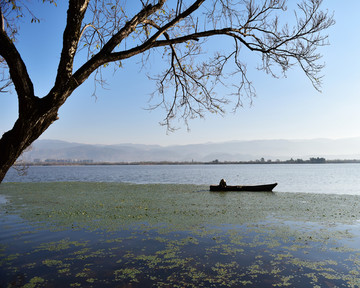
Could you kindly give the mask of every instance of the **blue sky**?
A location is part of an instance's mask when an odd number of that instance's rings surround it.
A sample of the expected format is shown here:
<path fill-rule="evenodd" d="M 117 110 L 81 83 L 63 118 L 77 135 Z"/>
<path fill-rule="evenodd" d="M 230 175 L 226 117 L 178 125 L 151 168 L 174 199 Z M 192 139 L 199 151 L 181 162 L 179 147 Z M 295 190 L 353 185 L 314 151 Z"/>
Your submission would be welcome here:
<path fill-rule="evenodd" d="M 155 88 L 155 83 L 147 79 L 146 71 L 141 71 L 138 58 L 123 62 L 123 68 L 114 75 L 111 68 L 107 72 L 108 89 L 97 88 L 97 98 L 93 97 L 94 83 L 91 78 L 76 90 L 60 110 L 59 118 L 39 139 L 56 139 L 74 142 L 101 144 L 134 143 L 167 145 L 261 139 L 299 139 L 360 137 L 360 96 L 360 39 L 357 35 L 359 24 L 357 20 L 360 9 L 360 1 L 356 0 L 343 1 L 325 0 L 322 8 L 334 11 L 336 24 L 328 30 L 330 45 L 320 49 L 327 67 L 322 71 L 324 75 L 322 93 L 317 92 L 303 73 L 297 68 L 290 71 L 285 79 L 275 79 L 262 72 L 251 71 L 251 78 L 258 93 L 251 106 L 245 100 L 244 107 L 233 114 L 230 105 L 224 117 L 207 113 L 205 119 L 190 120 L 190 133 L 181 121 L 173 123 L 181 129 L 173 133 L 167 133 L 166 128 L 159 125 L 165 116 L 165 111 L 161 109 L 147 111 L 149 95 Z M 58 7 L 37 3 L 35 8 L 42 21 L 38 24 L 22 23 L 20 31 L 20 36 L 16 44 L 27 66 L 38 96 L 44 96 L 53 85 L 61 48 L 61 39 L 65 20 L 66 6 L 60 3 Z M 14 92 L 0 95 L 0 136 L 11 128 L 17 117 L 17 100 Z M 249 69 L 257 67 L 259 60 L 253 55 L 248 62 Z M 154 60 L 150 69 L 154 71 L 160 66 Z"/>

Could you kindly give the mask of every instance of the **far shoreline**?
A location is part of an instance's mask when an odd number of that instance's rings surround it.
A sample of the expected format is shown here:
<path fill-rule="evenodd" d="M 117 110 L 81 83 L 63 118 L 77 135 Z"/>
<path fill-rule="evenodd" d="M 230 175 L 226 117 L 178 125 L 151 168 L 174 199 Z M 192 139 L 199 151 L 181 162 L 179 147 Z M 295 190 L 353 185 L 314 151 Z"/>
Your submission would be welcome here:
<path fill-rule="evenodd" d="M 343 159 L 327 160 L 324 158 L 311 158 L 308 160 L 297 159 L 295 160 L 291 158 L 290 160 L 283 160 L 285 161 L 278 160 L 274 161 L 270 160 L 266 161 L 262 160 L 240 161 L 221 161 L 217 160 L 211 161 L 141 161 L 117 162 L 97 161 L 95 162 L 87 160 L 86 161 L 80 160 L 61 160 L 61 159 L 53 161 L 23 162 L 15 163 L 14 166 L 103 166 L 130 165 L 237 165 L 252 164 L 256 165 L 261 164 L 266 164 L 270 165 L 279 164 L 343 164 L 360 164 L 360 159 Z"/>

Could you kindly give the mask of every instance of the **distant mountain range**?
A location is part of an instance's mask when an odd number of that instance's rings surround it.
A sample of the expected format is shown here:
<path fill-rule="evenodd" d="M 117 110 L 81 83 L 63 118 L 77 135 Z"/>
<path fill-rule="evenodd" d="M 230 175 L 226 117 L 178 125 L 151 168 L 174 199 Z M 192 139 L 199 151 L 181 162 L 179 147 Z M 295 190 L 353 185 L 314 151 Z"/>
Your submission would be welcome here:
<path fill-rule="evenodd" d="M 130 144 L 107 145 L 96 145 L 73 143 L 56 140 L 39 140 L 35 141 L 30 152 L 24 153 L 24 159 L 28 161 L 44 161 L 47 159 L 93 160 L 95 162 L 123 162 L 160 161 L 194 161 L 205 162 L 212 161 L 216 159 L 220 161 L 249 161 L 262 158 L 269 160 L 306 159 L 313 157 L 323 157 L 330 160 L 337 159 L 360 159 L 360 138 L 347 138 L 338 140 L 324 139 L 300 140 L 264 140 L 242 141 L 233 141 L 221 143 L 210 143 L 187 145 L 179 145 L 169 146 Z"/>

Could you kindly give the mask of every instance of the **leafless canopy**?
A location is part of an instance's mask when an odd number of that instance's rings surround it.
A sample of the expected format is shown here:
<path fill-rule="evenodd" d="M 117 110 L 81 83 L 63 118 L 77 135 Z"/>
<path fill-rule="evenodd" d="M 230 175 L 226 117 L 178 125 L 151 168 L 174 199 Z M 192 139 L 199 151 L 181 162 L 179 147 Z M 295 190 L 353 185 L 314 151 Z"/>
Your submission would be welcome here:
<path fill-rule="evenodd" d="M 58 110 L 77 87 L 81 85 L 92 73 L 98 81 L 102 81 L 101 70 L 112 62 L 119 68 L 127 58 L 141 55 L 145 65 L 152 56 L 161 58 L 162 68 L 149 77 L 157 82 L 156 96 L 154 108 L 159 106 L 165 108 L 166 114 L 162 123 L 171 129 L 173 119 L 177 117 L 187 120 L 196 117 L 203 117 L 205 111 L 224 113 L 225 104 L 231 99 L 235 99 L 235 108 L 242 105 L 242 99 L 248 96 L 251 100 L 255 95 L 255 90 L 248 76 L 246 58 L 243 53 L 250 53 L 260 57 L 260 69 L 276 77 L 280 76 L 295 64 L 301 68 L 317 90 L 320 88 L 322 63 L 317 48 L 327 44 L 327 36 L 322 32 L 334 23 L 332 16 L 320 9 L 322 0 L 303 0 L 287 11 L 286 0 L 101 0 L 69 0 L 61 53 L 54 85 L 47 95 L 40 97 L 34 95 L 34 87 L 25 63 L 16 47 L 16 37 L 22 24 L 27 22 L 39 22 L 35 12 L 31 8 L 31 2 L 24 0 L 0 0 L 0 91 L 5 91 L 11 81 L 17 94 L 19 105 L 19 117 L 12 130 L 6 132 L 0 140 L 0 182 L 17 157 L 57 119 Z M 230 84 L 232 97 L 216 94 L 217 86 Z M 43 0 L 44 5 L 56 5 L 57 0 Z M 74 69 L 75 56 L 80 64 L 79 69 Z"/>
<path fill-rule="evenodd" d="M 321 33 L 334 23 L 332 17 L 320 9 L 321 0 L 309 0 L 299 3 L 294 11 L 287 11 L 286 0 L 187 0 L 170 1 L 156 0 L 125 1 L 121 0 L 105 1 L 101 0 L 91 1 L 70 1 L 68 15 L 85 14 L 84 19 L 79 19 L 76 28 L 69 18 L 64 36 L 64 49 L 75 52 L 66 57 L 62 56 L 59 68 L 71 67 L 76 51 L 86 48 L 89 61 L 77 71 L 68 70 L 68 77 L 73 78 L 80 83 L 92 72 L 97 71 L 98 80 L 101 80 L 101 68 L 115 61 L 117 67 L 121 67 L 124 60 L 141 53 L 145 63 L 151 52 L 161 53 L 163 59 L 167 64 L 163 71 L 149 77 L 157 81 L 157 93 L 162 97 L 157 106 L 165 107 L 167 114 L 164 123 L 170 127 L 170 122 L 174 117 L 179 116 L 185 119 L 202 116 L 204 111 L 218 112 L 223 113 L 223 105 L 229 98 L 214 93 L 214 86 L 225 84 L 223 80 L 230 76 L 236 87 L 232 92 L 236 97 L 235 106 L 241 105 L 243 96 L 252 98 L 256 92 L 246 73 L 246 59 L 241 58 L 242 49 L 253 51 L 260 56 L 261 64 L 260 69 L 277 77 L 284 73 L 294 65 L 299 65 L 316 89 L 320 89 L 321 79 L 320 72 L 323 66 L 316 48 L 327 44 L 327 36 Z M 206 40 L 215 35 L 220 43 L 227 43 L 227 47 L 221 47 L 205 56 Z M 14 9 L 18 16 L 21 11 L 13 8 L 17 1 L 8 1 L 8 5 Z M 35 15 L 31 14 L 32 21 L 38 21 Z M 13 26 L 12 35 L 17 30 Z M 225 39 L 232 39 L 232 43 Z"/>

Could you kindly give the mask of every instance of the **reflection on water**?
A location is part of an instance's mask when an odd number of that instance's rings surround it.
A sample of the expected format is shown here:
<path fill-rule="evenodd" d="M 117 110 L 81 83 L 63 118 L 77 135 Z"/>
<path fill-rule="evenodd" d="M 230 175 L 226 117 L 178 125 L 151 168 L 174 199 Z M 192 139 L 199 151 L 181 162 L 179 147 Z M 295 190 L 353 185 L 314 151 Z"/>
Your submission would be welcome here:
<path fill-rule="evenodd" d="M 355 196 L 283 193 L 209 193 L 200 186 L 186 185 L 137 185 L 113 183 L 76 183 L 14 184 L 6 183 L 0 187 L 0 192 L 8 198 L 8 202 L 0 206 L 0 287 L 79 287 L 312 287 L 360 287 L 360 249 L 357 244 L 360 239 L 360 224 L 355 221 L 359 218 L 360 198 Z"/>

